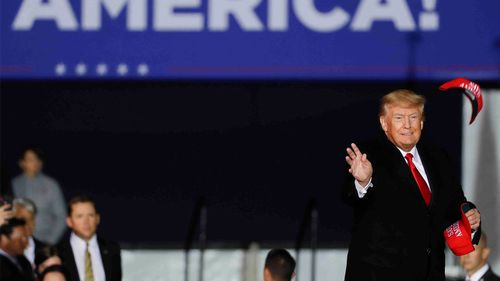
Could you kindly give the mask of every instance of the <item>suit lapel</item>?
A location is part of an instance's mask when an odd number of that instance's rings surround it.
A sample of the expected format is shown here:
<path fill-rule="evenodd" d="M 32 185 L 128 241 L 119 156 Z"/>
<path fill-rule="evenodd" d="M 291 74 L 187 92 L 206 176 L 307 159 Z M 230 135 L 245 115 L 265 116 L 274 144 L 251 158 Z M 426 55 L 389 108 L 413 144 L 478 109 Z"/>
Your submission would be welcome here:
<path fill-rule="evenodd" d="M 111 280 L 111 262 L 108 248 L 106 242 L 103 240 L 98 238 L 98 243 L 101 256 L 104 269 L 106 278 L 107 280 Z"/>
<path fill-rule="evenodd" d="M 68 271 L 69 275 L 71 276 L 71 280 L 76 280 L 76 281 L 80 280 L 73 251 L 70 243 L 69 239 L 65 241 L 63 245 L 63 249 L 64 253 L 61 253 L 65 258 L 64 262 Z"/>
<path fill-rule="evenodd" d="M 407 189 L 407 190 L 411 195 L 413 197 L 420 202 L 423 209 L 427 210 L 427 207 L 421 193 L 417 183 L 414 178 L 409 168 L 409 167 L 398 148 L 387 139 L 385 142 L 385 149 L 387 152 L 387 164 L 392 166 L 389 167 L 389 171 L 395 171 L 395 177 L 399 183 L 398 186 L 400 186 Z M 420 155 L 420 148 L 419 153 Z"/>

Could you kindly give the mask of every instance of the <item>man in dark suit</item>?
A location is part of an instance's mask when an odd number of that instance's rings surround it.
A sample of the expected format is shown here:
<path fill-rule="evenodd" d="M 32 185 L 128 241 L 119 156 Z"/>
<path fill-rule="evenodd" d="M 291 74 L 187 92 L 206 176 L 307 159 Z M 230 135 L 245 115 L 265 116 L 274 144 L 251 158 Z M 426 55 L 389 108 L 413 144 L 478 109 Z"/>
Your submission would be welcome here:
<path fill-rule="evenodd" d="M 424 123 L 424 97 L 407 90 L 398 90 L 385 95 L 381 100 L 379 120 L 385 136 L 360 148 L 353 143 L 347 150 L 346 160 L 349 166 L 349 173 L 343 189 L 343 197 L 353 208 L 354 213 L 352 235 L 349 250 L 345 277 L 347 281 L 391 280 L 424 281 L 444 280 L 444 229 L 461 218 L 461 204 L 467 202 L 448 157 L 442 150 L 424 142 L 419 142 Z M 477 230 L 480 224 L 480 213 L 473 207 L 466 214 L 472 229 Z"/>
<path fill-rule="evenodd" d="M 31 264 L 33 268 L 37 268 L 36 267 L 35 261 L 42 259 L 40 257 L 42 250 L 49 246 L 49 245 L 39 240 L 33 236 L 35 231 L 36 226 L 35 219 L 37 213 L 37 209 L 35 205 L 31 200 L 24 198 L 16 198 L 13 202 L 14 209 L 13 207 L 15 217 L 26 221 L 26 230 L 28 238 L 28 245 L 24 252 L 25 256 Z"/>
<path fill-rule="evenodd" d="M 100 221 L 100 217 L 97 211 L 95 202 L 91 199 L 87 197 L 75 197 L 68 203 L 68 211 L 67 224 L 72 231 L 69 239 L 65 239 L 58 247 L 60 257 L 69 276 L 69 280 L 80 281 L 120 281 L 122 277 L 121 259 L 120 248 L 118 244 L 101 238 L 96 236 L 97 227 Z"/>
<path fill-rule="evenodd" d="M 467 275 L 465 279 L 467 281 L 500 281 L 500 277 L 495 274 L 490 267 L 487 262 L 491 251 L 487 244 L 487 238 L 486 233 L 482 232 L 480 240 L 474 251 L 470 253 L 460 257 L 460 263 L 466 272 Z"/>
<path fill-rule="evenodd" d="M 25 221 L 13 217 L 12 219 L 8 220 L 6 224 L 0 226 L 0 281 L 30 281 L 34 280 L 34 274 L 31 266 L 28 260 L 22 255 L 27 245 L 27 237 L 25 227 Z"/>

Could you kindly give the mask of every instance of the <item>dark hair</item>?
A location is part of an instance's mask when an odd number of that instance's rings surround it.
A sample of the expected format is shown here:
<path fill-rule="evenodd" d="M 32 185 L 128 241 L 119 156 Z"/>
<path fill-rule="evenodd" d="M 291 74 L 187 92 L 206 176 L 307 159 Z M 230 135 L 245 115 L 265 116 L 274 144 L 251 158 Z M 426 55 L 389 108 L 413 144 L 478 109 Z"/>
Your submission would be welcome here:
<path fill-rule="evenodd" d="M 10 238 L 10 236 L 13 232 L 15 227 L 22 226 L 24 226 L 26 223 L 24 219 L 16 218 L 12 218 L 8 220 L 6 224 L 0 226 L 0 235 L 4 235 Z"/>
<path fill-rule="evenodd" d="M 273 279 L 283 281 L 288 281 L 292 279 L 296 264 L 294 259 L 287 250 L 283 249 L 272 249 L 267 255 L 265 262 L 265 266 L 270 272 L 273 278 Z"/>
<path fill-rule="evenodd" d="M 29 151 L 33 152 L 41 162 L 42 161 L 44 160 L 44 154 L 42 150 L 36 147 L 31 146 L 24 148 L 21 155 L 20 156 L 20 160 L 24 160 L 26 153 Z"/>
<path fill-rule="evenodd" d="M 43 281 L 46 275 L 47 274 L 51 272 L 59 272 L 64 275 L 65 279 L 68 280 L 66 272 L 63 266 L 61 265 L 54 265 L 47 267 L 40 275 L 40 279 L 38 279 Z"/>
<path fill-rule="evenodd" d="M 96 212 L 97 213 L 98 213 L 95 201 L 91 198 L 87 196 L 75 196 L 77 197 L 73 197 L 68 203 L 68 217 L 71 216 L 72 212 L 72 209 L 73 205 L 80 203 L 91 203 L 93 206 Z"/>

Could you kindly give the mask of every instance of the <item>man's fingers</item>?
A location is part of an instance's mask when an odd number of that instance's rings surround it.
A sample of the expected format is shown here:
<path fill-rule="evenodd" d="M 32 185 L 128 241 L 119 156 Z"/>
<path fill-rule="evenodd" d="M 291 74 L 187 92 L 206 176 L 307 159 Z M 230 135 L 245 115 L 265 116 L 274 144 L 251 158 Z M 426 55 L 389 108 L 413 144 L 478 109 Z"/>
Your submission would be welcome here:
<path fill-rule="evenodd" d="M 355 143 L 352 143 L 351 146 L 354 152 L 357 156 L 361 156 L 362 154 L 361 152 Z"/>
<path fill-rule="evenodd" d="M 348 156 L 345 157 L 347 163 L 352 166 L 353 160 Z"/>
<path fill-rule="evenodd" d="M 476 229 L 479 227 L 480 221 L 480 213 L 476 210 L 478 209 L 472 209 L 465 213 L 466 216 L 472 229 Z"/>
<path fill-rule="evenodd" d="M 355 159 L 357 156 L 354 151 L 349 148 L 346 149 L 346 150 L 348 154 L 351 159 Z"/>

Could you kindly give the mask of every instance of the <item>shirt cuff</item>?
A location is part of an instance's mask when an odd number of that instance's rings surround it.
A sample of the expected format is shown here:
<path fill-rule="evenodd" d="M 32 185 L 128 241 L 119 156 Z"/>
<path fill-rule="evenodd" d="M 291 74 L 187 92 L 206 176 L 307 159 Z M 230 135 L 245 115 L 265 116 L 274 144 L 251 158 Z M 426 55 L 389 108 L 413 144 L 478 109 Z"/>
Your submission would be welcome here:
<path fill-rule="evenodd" d="M 354 180 L 355 187 L 357 191 L 358 196 L 359 198 L 363 198 L 367 192 L 367 190 L 371 187 L 373 187 L 372 180 L 370 177 L 369 183 L 365 186 L 364 187 L 356 180 Z"/>

